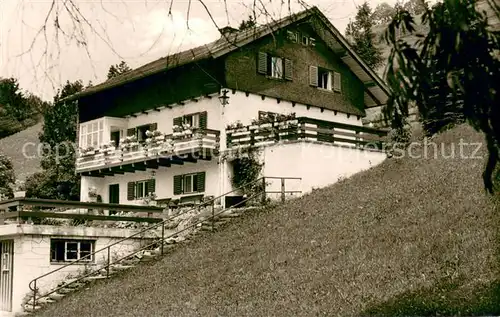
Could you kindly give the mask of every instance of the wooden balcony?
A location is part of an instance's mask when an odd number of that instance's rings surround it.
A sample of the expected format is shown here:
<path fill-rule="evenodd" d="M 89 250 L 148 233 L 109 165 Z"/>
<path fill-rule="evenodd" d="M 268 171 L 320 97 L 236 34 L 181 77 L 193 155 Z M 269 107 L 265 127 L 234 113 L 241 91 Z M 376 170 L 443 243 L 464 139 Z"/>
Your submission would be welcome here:
<path fill-rule="evenodd" d="M 314 141 L 363 149 L 384 150 L 384 139 L 389 131 L 365 127 L 345 124 L 303 117 L 280 122 L 267 123 L 259 125 L 248 126 L 236 129 L 226 130 L 227 136 L 227 148 L 234 148 L 252 146 L 263 146 L 281 142 L 297 141 L 301 140 Z"/>
<path fill-rule="evenodd" d="M 219 149 L 220 131 L 205 129 L 203 130 L 193 130 L 193 135 L 185 136 L 166 135 L 159 137 L 152 137 L 148 142 L 136 142 L 114 148 L 100 149 L 94 153 L 80 154 L 76 162 L 76 172 L 84 176 L 92 176 L 101 177 L 130 172 L 163 166 L 169 167 L 173 164 L 181 165 L 187 162 L 196 163 L 198 159 L 206 160 L 210 160 L 219 153 Z"/>
<path fill-rule="evenodd" d="M 30 198 L 15 198 L 10 200 L 0 201 L 0 225 L 11 223 L 23 223 L 30 220 L 43 223 L 42 219 L 66 219 L 82 221 L 116 221 L 142 223 L 157 223 L 162 221 L 161 217 L 157 217 L 164 211 L 162 207 L 134 205 L 128 205 L 71 201 L 54 200 Z M 127 216 L 105 215 L 103 211 L 107 211 L 113 213 L 125 212 L 131 214 Z"/>

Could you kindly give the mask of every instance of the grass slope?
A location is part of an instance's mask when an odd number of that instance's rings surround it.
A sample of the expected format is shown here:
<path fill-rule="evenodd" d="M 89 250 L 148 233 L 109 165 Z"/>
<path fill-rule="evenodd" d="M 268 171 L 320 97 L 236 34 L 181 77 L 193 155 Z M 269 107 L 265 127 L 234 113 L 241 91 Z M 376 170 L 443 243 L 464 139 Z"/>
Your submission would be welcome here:
<path fill-rule="evenodd" d="M 22 131 L 2 139 L 0 139 L 0 153 L 11 158 L 13 164 L 16 177 L 19 180 L 23 180 L 28 176 L 36 172 L 41 170 L 40 163 L 40 157 L 37 153 L 37 149 L 36 147 L 39 143 L 38 135 L 42 130 L 43 123 L 39 123 Z"/>
<path fill-rule="evenodd" d="M 333 185 L 264 212 L 256 213 L 229 225 L 223 231 L 203 237 L 152 264 L 140 266 L 120 276 L 70 296 L 38 313 L 39 317 L 80 316 L 316 316 L 397 315 L 436 314 L 442 311 L 472 315 L 486 312 L 500 314 L 500 306 L 491 289 L 498 276 L 498 210 L 493 199 L 484 193 L 481 178 L 483 159 L 434 159 L 429 149 L 427 159 L 402 158 L 389 160 L 376 167 Z M 468 142 L 481 142 L 484 138 L 466 126 L 461 126 L 436 137 L 433 142 L 447 142 L 448 155 L 453 144 L 458 150 L 460 138 Z M 474 150 L 475 146 L 464 146 L 466 156 Z M 423 154 L 422 148 L 416 148 L 414 154 Z M 481 303 L 468 301 L 479 296 Z"/>

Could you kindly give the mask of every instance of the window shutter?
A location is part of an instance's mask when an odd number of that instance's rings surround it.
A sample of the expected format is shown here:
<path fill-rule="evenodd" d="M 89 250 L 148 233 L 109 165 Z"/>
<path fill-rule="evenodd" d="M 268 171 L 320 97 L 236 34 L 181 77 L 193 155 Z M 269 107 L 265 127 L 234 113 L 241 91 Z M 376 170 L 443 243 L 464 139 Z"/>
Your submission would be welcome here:
<path fill-rule="evenodd" d="M 173 181 L 173 189 L 174 195 L 178 195 L 182 194 L 182 175 L 175 175 Z"/>
<path fill-rule="evenodd" d="M 259 52 L 258 55 L 258 68 L 257 66 L 258 73 L 263 74 L 267 74 L 268 65 L 267 64 L 267 53 L 263 52 Z"/>
<path fill-rule="evenodd" d="M 155 179 L 152 179 L 148 180 L 148 181 L 146 185 L 146 194 L 149 194 L 151 191 L 151 193 L 155 193 Z"/>
<path fill-rule="evenodd" d="M 150 126 L 149 130 L 152 131 L 158 130 L 157 129 L 157 123 L 151 123 Z"/>
<path fill-rule="evenodd" d="M 135 128 L 130 128 L 132 129 L 127 129 L 127 136 L 134 136 L 135 134 Z"/>
<path fill-rule="evenodd" d="M 198 192 L 204 192 L 205 190 L 205 172 L 200 172 L 202 173 L 198 173 L 197 182 Z"/>
<path fill-rule="evenodd" d="M 174 127 L 175 125 L 179 126 L 182 125 L 183 121 L 183 118 L 181 117 L 177 117 L 173 119 L 173 123 Z"/>
<path fill-rule="evenodd" d="M 284 74 L 284 78 L 287 80 L 292 80 L 293 78 L 293 71 L 292 66 L 293 64 L 291 60 L 289 59 L 285 59 Z"/>
<path fill-rule="evenodd" d="M 134 200 L 135 198 L 135 182 L 129 182 L 127 185 L 127 200 Z"/>
<path fill-rule="evenodd" d="M 333 90 L 336 91 L 341 92 L 341 74 L 337 72 L 334 72 L 333 86 Z"/>
<path fill-rule="evenodd" d="M 207 113 L 206 111 L 199 113 L 199 125 L 200 129 L 207 129 Z"/>
<path fill-rule="evenodd" d="M 310 85 L 316 87 L 318 86 L 318 67 L 314 66 L 310 66 L 309 69 L 309 77 Z"/>

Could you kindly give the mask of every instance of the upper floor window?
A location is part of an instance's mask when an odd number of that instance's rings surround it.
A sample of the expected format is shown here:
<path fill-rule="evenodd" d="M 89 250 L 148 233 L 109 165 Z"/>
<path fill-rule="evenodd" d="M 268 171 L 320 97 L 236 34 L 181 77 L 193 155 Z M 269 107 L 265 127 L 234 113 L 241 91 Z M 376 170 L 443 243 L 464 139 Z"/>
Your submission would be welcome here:
<path fill-rule="evenodd" d="M 207 112 L 206 111 L 202 112 L 194 113 L 174 118 L 173 121 L 173 125 L 175 126 L 179 126 L 183 124 L 186 124 L 194 128 L 207 129 Z"/>
<path fill-rule="evenodd" d="M 147 138 L 146 132 L 149 130 L 149 131 L 153 131 L 157 130 L 157 123 L 152 123 L 150 124 L 142 125 L 137 127 L 128 129 L 127 132 L 127 136 L 134 136 L 136 137 L 138 141 L 145 141 Z"/>
<path fill-rule="evenodd" d="M 316 87 L 321 88 L 327 90 L 332 90 L 337 92 L 341 92 L 342 88 L 341 79 L 341 74 L 339 73 L 315 66 L 310 66 L 309 73 L 309 77 L 310 85 Z"/>
<path fill-rule="evenodd" d="M 80 147 L 85 149 L 90 147 L 97 148 L 102 144 L 103 140 L 104 125 L 102 120 L 85 123 L 80 124 L 80 128 L 79 143 Z"/>
<path fill-rule="evenodd" d="M 316 42 L 314 38 L 305 33 L 296 32 L 296 31 L 287 30 L 287 36 L 288 40 L 294 43 L 301 43 L 302 45 L 309 46 L 315 46 Z"/>
<path fill-rule="evenodd" d="M 271 63 L 270 62 L 271 68 L 270 73 L 269 75 L 274 78 L 283 78 L 283 59 L 279 57 L 274 57 L 273 55 L 270 59 Z"/>
<path fill-rule="evenodd" d="M 293 80 L 293 65 L 290 59 L 274 56 L 265 52 L 259 52 L 258 57 L 257 65 L 257 69 L 258 73 L 268 76 L 272 78 L 280 79 Z"/>
<path fill-rule="evenodd" d="M 71 240 L 55 239 L 51 239 L 51 247 L 50 245 L 51 253 L 51 262 L 70 262 L 76 260 L 80 260 L 83 262 L 93 262 L 93 256 L 89 256 L 94 250 L 95 240 Z"/>

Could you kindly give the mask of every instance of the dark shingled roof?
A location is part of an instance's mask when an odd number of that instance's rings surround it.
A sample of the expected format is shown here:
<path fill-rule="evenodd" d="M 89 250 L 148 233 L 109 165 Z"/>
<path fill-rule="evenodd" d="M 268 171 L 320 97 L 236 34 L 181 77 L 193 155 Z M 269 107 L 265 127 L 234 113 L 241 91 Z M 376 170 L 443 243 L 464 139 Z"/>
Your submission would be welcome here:
<path fill-rule="evenodd" d="M 177 67 L 199 61 L 212 58 L 217 58 L 258 39 L 302 19 L 313 16 L 317 16 L 327 27 L 349 53 L 350 61 L 345 61 L 348 65 L 361 80 L 366 84 L 376 83 L 377 88 L 386 98 L 388 91 L 384 82 L 370 69 L 366 65 L 347 43 L 347 42 L 340 33 L 316 7 L 311 8 L 259 27 L 242 31 L 239 31 L 221 36 L 218 40 L 184 51 L 164 57 L 106 81 L 102 83 L 75 94 L 64 99 L 64 101 L 74 100 L 122 85 Z M 356 70 L 351 66 L 356 63 Z"/>

